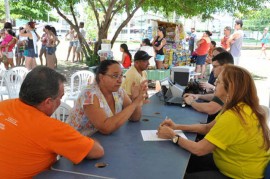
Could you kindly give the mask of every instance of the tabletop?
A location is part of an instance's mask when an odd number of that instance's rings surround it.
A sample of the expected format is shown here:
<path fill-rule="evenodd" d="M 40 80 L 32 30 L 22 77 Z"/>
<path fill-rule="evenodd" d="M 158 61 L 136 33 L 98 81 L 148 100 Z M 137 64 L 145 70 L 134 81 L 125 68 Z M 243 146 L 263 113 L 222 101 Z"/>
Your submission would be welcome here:
<path fill-rule="evenodd" d="M 162 179 L 166 178 L 175 179 L 183 178 L 189 160 L 190 154 L 189 152 L 172 143 L 170 140 L 164 141 L 143 141 L 141 133 L 141 130 L 156 130 L 166 116 L 170 118 L 177 123 L 190 124 L 206 122 L 207 118 L 207 115 L 198 112 L 189 107 L 171 106 L 165 105 L 156 95 L 150 98 L 151 102 L 143 106 L 143 115 L 140 122 L 128 122 L 112 134 L 108 135 L 103 135 L 99 133 L 94 134 L 92 137 L 100 141 L 105 151 L 105 155 L 103 158 L 96 160 L 83 160 L 80 164 L 75 165 L 67 159 L 63 157 L 52 167 L 52 171 L 46 173 L 54 176 L 59 175 L 59 173 L 51 174 L 56 171 L 56 170 L 75 173 L 80 175 L 80 177 L 91 178 L 115 178 L 122 179 L 126 178 L 133 179 L 143 178 L 148 179 L 153 178 L 158 179 Z M 195 140 L 196 134 L 192 133 L 184 133 L 191 140 Z M 47 176 L 45 171 L 45 174 L 39 176 L 38 178 L 44 178 L 41 176 Z M 101 167 L 96 165 L 101 165 L 105 165 Z"/>

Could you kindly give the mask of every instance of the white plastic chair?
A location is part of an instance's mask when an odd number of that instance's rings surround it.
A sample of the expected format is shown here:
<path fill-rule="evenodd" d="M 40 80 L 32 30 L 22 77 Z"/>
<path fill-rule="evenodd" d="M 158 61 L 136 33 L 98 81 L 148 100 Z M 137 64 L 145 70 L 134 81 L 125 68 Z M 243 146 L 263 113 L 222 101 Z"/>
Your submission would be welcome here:
<path fill-rule="evenodd" d="M 56 111 L 50 116 L 57 119 L 63 122 L 66 122 L 67 117 L 68 117 L 70 112 L 72 108 L 67 104 L 65 102 L 61 102 L 60 106 L 56 109 Z"/>
<path fill-rule="evenodd" d="M 6 73 L 5 77 L 4 75 L 4 82 L 7 88 L 9 99 L 13 98 L 17 98 L 19 97 L 19 93 L 21 85 L 23 80 L 21 76 L 19 76 L 21 75 L 15 72 L 17 71 L 9 70 Z"/>
<path fill-rule="evenodd" d="M 81 92 L 82 88 L 90 84 L 94 81 L 95 76 L 93 72 L 86 70 L 80 70 L 82 71 L 78 71 L 73 74 L 72 74 L 71 78 L 71 82 L 70 91 L 64 99 L 65 103 L 67 100 L 71 100 L 75 101 L 78 97 L 79 93 Z"/>
<path fill-rule="evenodd" d="M 0 100 L 3 100 L 4 98 L 4 96 L 8 96 L 8 91 L 6 86 L 4 82 L 4 78 L 6 74 L 7 70 L 0 68 Z"/>
<path fill-rule="evenodd" d="M 29 71 L 26 67 L 15 67 L 9 70 L 12 70 L 18 74 L 19 75 L 20 75 L 23 80 L 24 80 Z"/>

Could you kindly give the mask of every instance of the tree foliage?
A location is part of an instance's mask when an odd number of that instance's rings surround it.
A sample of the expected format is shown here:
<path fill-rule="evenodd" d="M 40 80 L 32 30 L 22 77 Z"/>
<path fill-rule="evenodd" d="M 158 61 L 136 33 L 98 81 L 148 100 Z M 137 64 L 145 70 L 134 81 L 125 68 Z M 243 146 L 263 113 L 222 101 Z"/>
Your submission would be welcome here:
<path fill-rule="evenodd" d="M 107 38 L 109 28 L 113 19 L 116 14 L 120 14 L 122 13 L 126 15 L 126 19 L 122 22 L 116 31 L 111 41 L 112 45 L 123 28 L 124 28 L 134 15 L 137 10 L 141 7 L 146 11 L 151 10 L 167 15 L 174 13 L 179 16 L 190 17 L 199 15 L 205 19 L 209 18 L 214 12 L 223 11 L 233 13 L 237 12 L 244 14 L 251 10 L 258 10 L 265 1 L 263 0 L 207 0 L 203 1 L 199 0 L 127 0 L 34 0 L 36 1 L 28 0 L 11 0 L 15 5 L 15 8 L 27 9 L 21 14 L 31 14 L 33 11 L 38 15 L 34 17 L 42 19 L 48 14 L 43 12 L 51 7 L 56 9 L 57 13 L 69 23 L 79 33 L 77 18 L 78 14 L 75 7 L 79 2 L 87 2 L 93 13 L 95 18 L 98 37 L 96 45 L 95 43 L 94 53 L 95 55 L 99 48 L 102 40 Z M 93 54 L 85 39 L 80 37 L 80 41 L 82 44 L 84 52 L 86 56 Z M 72 19 L 68 18 L 65 14 L 72 14 Z M 36 9 L 41 12 L 37 14 Z M 26 12 L 27 10 L 31 10 L 30 12 Z M 16 5 L 17 1 L 19 5 Z"/>
<path fill-rule="evenodd" d="M 48 16 L 48 12 L 50 12 L 52 8 L 47 4 L 40 1 L 24 0 L 19 0 L 21 1 L 15 0 L 11 0 L 9 1 L 10 5 L 10 9 L 11 17 L 14 19 L 36 20 L 40 20 L 47 21 Z M 52 21 L 57 19 L 51 15 L 50 18 Z"/>
<path fill-rule="evenodd" d="M 143 9 L 146 10 L 153 10 L 157 12 L 168 14 L 174 12 L 178 15 L 180 15 L 188 18 L 189 17 L 200 15 L 206 18 L 211 17 L 211 14 L 218 12 L 223 11 L 231 13 L 240 12 L 244 14 L 251 10 L 252 9 L 260 9 L 265 1 L 263 0 L 236 0 L 238 1 L 232 0 L 207 0 L 203 1 L 199 0 L 186 0 L 182 1 L 176 0 L 146 0 L 144 4 L 143 5 Z"/>
<path fill-rule="evenodd" d="M 262 30 L 266 27 L 270 27 L 270 19 L 267 17 L 270 17 L 270 9 L 266 8 L 265 9 L 257 11 L 251 11 L 245 16 L 243 17 L 246 19 L 244 23 L 245 23 L 245 29 L 253 31 L 264 31 Z"/>

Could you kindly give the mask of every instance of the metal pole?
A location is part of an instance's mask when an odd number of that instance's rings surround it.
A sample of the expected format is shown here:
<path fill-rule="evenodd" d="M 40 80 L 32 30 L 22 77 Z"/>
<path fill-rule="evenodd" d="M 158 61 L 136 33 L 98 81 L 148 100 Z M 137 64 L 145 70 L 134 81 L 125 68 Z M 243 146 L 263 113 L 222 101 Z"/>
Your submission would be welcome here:
<path fill-rule="evenodd" d="M 7 0 L 5 0 L 5 12 L 6 18 L 6 22 L 11 22 L 10 15 L 9 1 Z"/>

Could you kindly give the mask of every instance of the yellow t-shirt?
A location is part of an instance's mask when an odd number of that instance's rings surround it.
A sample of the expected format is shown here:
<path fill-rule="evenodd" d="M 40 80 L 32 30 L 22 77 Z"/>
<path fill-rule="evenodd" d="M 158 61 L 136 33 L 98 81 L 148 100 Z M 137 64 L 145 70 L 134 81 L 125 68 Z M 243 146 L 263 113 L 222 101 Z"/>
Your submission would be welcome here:
<path fill-rule="evenodd" d="M 245 125 L 242 123 L 240 117 L 231 110 L 226 111 L 222 114 L 219 114 L 216 118 L 216 123 L 205 137 L 205 139 L 212 143 L 217 147 L 213 153 L 214 160 L 216 165 L 223 174 L 229 177 L 234 178 L 263 178 L 264 170 L 269 160 L 269 151 L 265 151 L 263 147 L 263 136 L 262 132 L 260 128 L 258 128 L 259 124 L 256 116 L 252 112 L 251 108 L 242 102 L 240 105 L 244 112 Z"/>
<path fill-rule="evenodd" d="M 142 81 L 147 79 L 147 72 L 145 71 L 142 72 L 142 76 L 140 73 L 138 73 L 137 69 L 133 66 L 125 73 L 125 77 L 126 77 L 121 86 L 126 92 L 129 95 L 131 95 L 131 91 L 132 83 L 135 82 L 135 85 L 139 85 Z"/>

